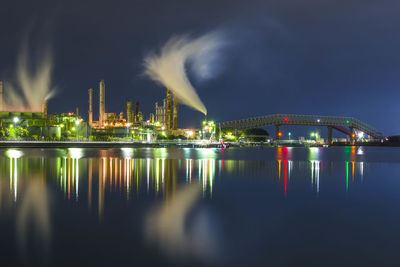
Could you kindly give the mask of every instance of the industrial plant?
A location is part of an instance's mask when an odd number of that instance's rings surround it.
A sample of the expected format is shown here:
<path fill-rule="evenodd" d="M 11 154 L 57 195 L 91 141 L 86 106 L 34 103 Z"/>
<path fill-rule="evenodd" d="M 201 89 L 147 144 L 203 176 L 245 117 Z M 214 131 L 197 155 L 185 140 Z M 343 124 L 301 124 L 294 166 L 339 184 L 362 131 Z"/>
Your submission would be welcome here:
<path fill-rule="evenodd" d="M 0 138 L 5 139 L 15 139 L 19 138 L 39 140 L 60 140 L 64 139 L 95 140 L 105 141 L 109 140 L 124 139 L 151 141 L 158 139 L 177 138 L 183 138 L 190 139 L 195 137 L 195 130 L 191 129 L 182 129 L 178 128 L 178 114 L 179 104 L 177 99 L 173 94 L 170 89 L 166 88 L 166 96 L 162 101 L 162 106 L 155 102 L 155 111 L 146 116 L 140 111 L 140 101 L 126 100 L 124 111 L 116 112 L 107 112 L 106 103 L 106 85 L 104 80 L 100 80 L 98 89 L 88 88 L 88 119 L 86 122 L 79 113 L 78 107 L 72 112 L 48 114 L 48 109 L 47 100 L 43 101 L 41 112 L 21 112 L 8 108 L 3 105 L 3 84 L 0 80 Z M 93 110 L 94 104 L 93 100 L 98 91 L 98 100 L 99 114 L 98 119 L 94 119 Z"/>

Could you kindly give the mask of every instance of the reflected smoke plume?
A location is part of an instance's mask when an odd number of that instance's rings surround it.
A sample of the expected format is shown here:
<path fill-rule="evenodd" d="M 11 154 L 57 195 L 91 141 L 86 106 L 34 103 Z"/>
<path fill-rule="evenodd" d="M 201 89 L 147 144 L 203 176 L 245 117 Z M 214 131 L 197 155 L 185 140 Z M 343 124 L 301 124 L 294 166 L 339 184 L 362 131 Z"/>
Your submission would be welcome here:
<path fill-rule="evenodd" d="M 15 83 L 6 83 L 4 92 L 5 96 L 3 107 L 4 111 L 18 111 L 41 112 L 42 108 L 42 104 L 46 102 L 54 95 L 55 91 L 51 84 L 51 78 L 53 67 L 53 59 L 51 50 L 49 46 L 40 46 L 45 48 L 44 50 L 34 61 L 29 53 L 29 43 L 27 37 L 23 42 L 17 61 L 16 75 L 16 79 Z M 30 67 L 34 65 L 34 69 Z"/>
<path fill-rule="evenodd" d="M 29 238 L 30 234 L 33 234 L 32 239 L 34 242 L 34 249 L 36 256 L 39 252 L 44 254 L 41 261 L 45 261 L 46 255 L 49 251 L 50 239 L 50 221 L 49 202 L 46 185 L 40 177 L 31 177 L 26 185 L 27 190 L 24 195 L 19 209 L 17 215 L 17 239 L 20 251 L 26 261 L 30 262 L 29 258 L 30 256 L 28 250 L 32 248 L 30 245 Z"/>
<path fill-rule="evenodd" d="M 210 221 L 210 217 L 207 213 L 201 212 L 188 224 L 188 218 L 194 209 L 195 204 L 201 198 L 201 188 L 197 185 L 187 185 L 181 189 L 169 200 L 163 205 L 151 210 L 145 218 L 145 231 L 146 239 L 151 243 L 155 244 L 167 255 L 181 257 L 195 257 L 205 261 L 212 261 L 217 260 L 217 256 L 219 252 L 217 244 L 217 235 L 212 229 Z"/>
<path fill-rule="evenodd" d="M 218 57 L 218 52 L 223 44 L 223 39 L 220 33 L 214 32 L 200 37 L 196 39 L 190 39 L 186 36 L 175 36 L 169 39 L 165 45 L 161 49 L 159 54 L 152 54 L 144 58 L 145 74 L 155 81 L 170 89 L 180 102 L 201 112 L 207 115 L 207 109 L 199 97 L 189 80 L 187 76 L 185 65 L 189 64 L 194 73 L 198 78 L 203 79 L 211 78 L 216 73 L 216 60 Z"/>

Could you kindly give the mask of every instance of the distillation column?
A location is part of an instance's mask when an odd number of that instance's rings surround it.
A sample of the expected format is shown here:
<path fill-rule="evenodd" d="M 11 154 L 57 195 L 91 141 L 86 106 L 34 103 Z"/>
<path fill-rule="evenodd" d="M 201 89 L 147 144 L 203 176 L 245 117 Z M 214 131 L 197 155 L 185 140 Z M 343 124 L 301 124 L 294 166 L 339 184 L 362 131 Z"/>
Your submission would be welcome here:
<path fill-rule="evenodd" d="M 177 130 L 178 126 L 178 101 L 176 97 L 174 95 L 173 102 L 174 100 L 173 105 L 173 129 L 176 130 Z"/>
<path fill-rule="evenodd" d="M 132 102 L 129 100 L 127 100 L 126 103 L 126 113 L 127 123 L 130 124 L 132 123 Z"/>
<path fill-rule="evenodd" d="M 89 110 L 88 114 L 89 118 L 89 126 L 92 127 L 93 121 L 93 90 L 91 87 L 88 91 L 89 97 Z"/>
<path fill-rule="evenodd" d="M 99 127 L 103 127 L 104 126 L 105 112 L 105 85 L 104 80 L 101 80 L 100 83 L 100 91 L 99 108 Z"/>
<path fill-rule="evenodd" d="M 159 111 L 158 102 L 156 102 L 155 105 L 155 121 L 159 121 L 158 122 L 160 121 L 159 116 Z"/>
<path fill-rule="evenodd" d="M 163 114 L 162 112 L 163 121 L 162 123 L 165 128 L 167 125 L 167 99 L 164 99 L 163 102 Z"/>
<path fill-rule="evenodd" d="M 136 102 L 135 113 L 135 121 L 138 122 L 139 120 L 140 105 L 140 103 L 138 102 Z"/>
<path fill-rule="evenodd" d="M 166 95 L 167 102 L 167 106 L 166 123 L 167 124 L 166 127 L 169 131 L 170 130 L 172 125 L 171 125 L 172 101 L 172 94 L 169 88 L 167 88 L 167 97 Z"/>

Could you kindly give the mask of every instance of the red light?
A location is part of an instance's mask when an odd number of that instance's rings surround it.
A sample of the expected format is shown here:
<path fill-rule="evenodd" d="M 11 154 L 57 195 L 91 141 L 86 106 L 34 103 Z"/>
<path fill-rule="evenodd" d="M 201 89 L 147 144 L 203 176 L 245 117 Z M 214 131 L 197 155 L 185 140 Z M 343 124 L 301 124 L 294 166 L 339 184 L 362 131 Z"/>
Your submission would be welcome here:
<path fill-rule="evenodd" d="M 285 116 L 284 121 L 287 122 L 288 120 L 287 116 L 286 118 Z"/>

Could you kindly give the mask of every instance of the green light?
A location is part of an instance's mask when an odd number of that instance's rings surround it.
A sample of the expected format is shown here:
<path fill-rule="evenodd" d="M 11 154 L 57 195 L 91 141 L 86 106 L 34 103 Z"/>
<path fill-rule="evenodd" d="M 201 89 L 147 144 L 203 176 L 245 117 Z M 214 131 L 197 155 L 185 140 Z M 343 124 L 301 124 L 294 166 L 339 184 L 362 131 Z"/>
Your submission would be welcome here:
<path fill-rule="evenodd" d="M 346 162 L 346 193 L 348 191 L 348 187 L 349 173 L 349 162 Z"/>
<path fill-rule="evenodd" d="M 348 120 L 346 120 L 346 123 L 349 124 L 351 122 Z"/>
<path fill-rule="evenodd" d="M 73 126 L 72 131 L 75 131 L 77 129 L 74 127 Z"/>
<path fill-rule="evenodd" d="M 13 128 L 14 127 L 11 123 L 10 126 L 10 128 Z"/>

